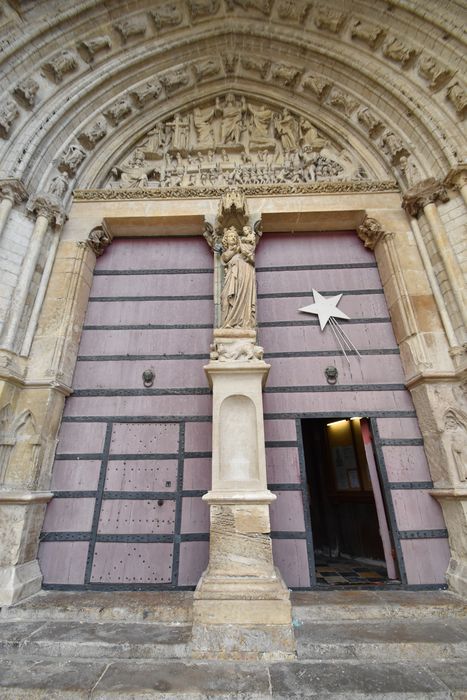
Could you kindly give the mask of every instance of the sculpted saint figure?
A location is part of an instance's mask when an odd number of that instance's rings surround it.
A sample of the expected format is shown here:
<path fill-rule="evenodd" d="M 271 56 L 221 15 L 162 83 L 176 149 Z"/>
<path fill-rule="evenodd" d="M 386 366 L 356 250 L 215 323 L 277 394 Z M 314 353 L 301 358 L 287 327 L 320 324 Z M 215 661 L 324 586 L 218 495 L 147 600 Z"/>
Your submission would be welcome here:
<path fill-rule="evenodd" d="M 202 108 L 196 107 L 193 111 L 193 122 L 197 136 L 198 144 L 212 144 L 214 136 L 213 133 L 212 120 L 215 113 L 215 108 L 213 107 Z"/>
<path fill-rule="evenodd" d="M 256 291 L 254 266 L 256 241 L 255 234 L 249 225 L 244 227 L 241 238 L 233 225 L 225 230 L 222 240 L 223 253 L 220 258 L 225 267 L 225 275 L 223 288 L 221 294 L 222 328 L 237 328 L 254 329 L 256 320 Z"/>
<path fill-rule="evenodd" d="M 270 127 L 273 114 L 272 110 L 268 109 L 263 103 L 258 109 L 249 104 L 248 106 L 248 110 L 251 115 L 250 134 L 250 145 L 259 147 L 263 147 L 274 144 L 274 140 L 271 138 L 270 131 Z"/>
<path fill-rule="evenodd" d="M 221 127 L 221 140 L 222 144 L 226 144 L 231 143 L 238 144 L 243 128 L 243 115 L 246 110 L 246 106 L 245 97 L 242 98 L 240 103 L 237 102 L 233 94 L 227 94 L 223 107 L 216 98 L 216 112 L 220 114 L 222 118 Z"/>
<path fill-rule="evenodd" d="M 120 166 L 112 169 L 112 174 L 116 176 L 120 175 L 120 187 L 126 189 L 137 189 L 147 187 L 148 183 L 148 175 L 153 169 L 147 167 L 143 152 L 137 149 L 132 159 L 127 165 Z"/>
<path fill-rule="evenodd" d="M 280 138 L 284 151 L 290 151 L 297 148 L 297 126 L 295 118 L 290 114 L 287 108 L 284 108 L 281 115 L 276 115 L 275 126 L 276 131 Z"/>

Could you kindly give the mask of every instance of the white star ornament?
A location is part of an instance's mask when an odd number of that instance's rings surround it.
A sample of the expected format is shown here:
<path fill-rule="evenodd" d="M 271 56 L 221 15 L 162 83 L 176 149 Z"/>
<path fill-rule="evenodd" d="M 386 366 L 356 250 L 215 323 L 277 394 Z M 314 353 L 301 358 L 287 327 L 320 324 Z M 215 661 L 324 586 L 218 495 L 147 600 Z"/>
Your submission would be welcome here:
<path fill-rule="evenodd" d="M 343 295 L 342 293 L 331 297 L 324 297 L 314 289 L 312 291 L 314 299 L 314 303 L 305 307 L 300 308 L 299 311 L 318 315 L 321 330 L 323 330 L 328 322 L 331 318 L 340 318 L 350 320 L 350 317 L 336 307 Z"/>

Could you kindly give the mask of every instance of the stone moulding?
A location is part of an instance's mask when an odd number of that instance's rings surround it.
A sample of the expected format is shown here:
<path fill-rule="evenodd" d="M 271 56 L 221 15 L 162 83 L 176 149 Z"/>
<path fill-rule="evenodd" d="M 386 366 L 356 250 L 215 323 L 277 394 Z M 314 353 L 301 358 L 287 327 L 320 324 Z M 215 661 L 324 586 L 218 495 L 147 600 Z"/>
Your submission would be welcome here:
<path fill-rule="evenodd" d="M 276 184 L 239 186 L 246 196 L 265 196 L 302 195 L 318 193 L 328 193 L 335 194 L 344 193 L 395 192 L 400 191 L 396 181 L 323 181 L 305 184 Z M 108 189 L 79 189 L 74 191 L 74 202 L 92 201 L 167 199 L 216 198 L 221 197 L 226 188 L 200 187 L 179 187 L 175 188 Z"/>

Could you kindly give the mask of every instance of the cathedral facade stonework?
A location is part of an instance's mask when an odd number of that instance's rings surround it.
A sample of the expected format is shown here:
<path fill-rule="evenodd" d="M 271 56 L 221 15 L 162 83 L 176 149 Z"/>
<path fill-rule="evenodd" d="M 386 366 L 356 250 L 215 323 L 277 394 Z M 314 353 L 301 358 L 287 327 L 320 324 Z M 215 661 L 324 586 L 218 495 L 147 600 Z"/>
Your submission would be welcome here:
<path fill-rule="evenodd" d="M 440 587 L 467 595 L 467 430 L 465 300 L 467 197 L 465 47 L 462 40 L 463 17 L 435 2 L 350 3 L 146 1 L 114 4 L 112 13 L 98 0 L 70 9 L 67 2 L 18 3 L 8 0 L 0 14 L 2 100 L 0 104 L 0 323 L 0 527 L 5 544 L 0 557 L 0 605 L 10 605 L 38 592 L 41 586 L 195 588 L 196 647 L 202 657 L 219 644 L 218 627 L 234 627 L 229 644 L 238 645 L 243 624 L 276 625 L 273 653 L 293 654 L 287 586 L 306 588 L 315 585 L 307 479 L 300 434 L 307 421 L 362 418 L 362 436 L 371 433 L 384 522 L 393 555 L 394 579 L 406 586 Z M 353 324 L 345 328 L 353 347 L 334 326 L 323 330 L 298 312 L 318 286 L 328 296 L 342 294 Z M 123 566 L 115 581 L 112 566 Z M 40 62 L 33 56 L 40 42 Z"/>

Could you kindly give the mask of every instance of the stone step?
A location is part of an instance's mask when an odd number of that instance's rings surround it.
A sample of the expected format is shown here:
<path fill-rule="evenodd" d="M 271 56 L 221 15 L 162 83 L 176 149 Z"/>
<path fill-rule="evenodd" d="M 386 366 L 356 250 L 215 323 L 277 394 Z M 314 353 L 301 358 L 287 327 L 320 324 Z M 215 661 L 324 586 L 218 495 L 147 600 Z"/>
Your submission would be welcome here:
<path fill-rule="evenodd" d="M 191 624 L 192 616 L 193 595 L 191 591 L 122 592 L 118 591 L 105 592 L 83 591 L 42 591 L 36 595 L 21 603 L 8 607 L 3 607 L 0 612 L 0 621 L 7 619 L 34 621 L 35 620 L 69 620 L 103 622 L 107 621 L 138 622 L 149 622 L 182 625 Z"/>
<path fill-rule="evenodd" d="M 467 601 L 445 590 L 427 591 L 386 591 L 348 590 L 310 591 L 292 592 L 293 616 L 299 622 L 354 620 L 398 619 L 418 619 L 438 617 L 467 617 Z"/>
<path fill-rule="evenodd" d="M 441 618 L 417 620 L 399 620 L 357 621 L 305 623 L 295 629 L 298 657 L 302 659 L 348 659 L 353 658 L 396 662 L 400 661 L 444 658 L 459 659 L 467 659 L 467 619 Z"/>
<path fill-rule="evenodd" d="M 190 654 L 191 626 L 179 626 L 149 623 L 93 622 L 58 621 L 45 622 L 5 621 L 0 624 L 0 653 L 6 655 L 46 656 L 95 659 L 100 658 L 125 658 L 129 659 L 148 658 L 187 658 Z"/>
<path fill-rule="evenodd" d="M 62 658 L 30 658 L 22 656 L 2 658 L 0 669 L 0 697 L 4 700 L 110 700 L 114 698 L 138 700 L 156 698 L 192 700 L 202 698 L 225 700 L 236 697 L 251 700 L 288 700 L 292 698 L 312 698 L 342 700 L 373 700 L 377 699 L 398 700 L 466 700 L 467 668 L 463 661 L 438 661 L 427 664 L 400 662 L 395 663 L 377 662 L 371 660 L 303 661 L 264 664 L 250 663 L 171 661 L 163 662 L 151 659 L 103 661 Z"/>

